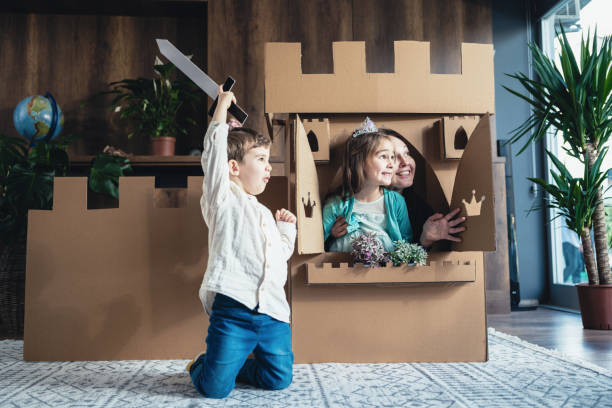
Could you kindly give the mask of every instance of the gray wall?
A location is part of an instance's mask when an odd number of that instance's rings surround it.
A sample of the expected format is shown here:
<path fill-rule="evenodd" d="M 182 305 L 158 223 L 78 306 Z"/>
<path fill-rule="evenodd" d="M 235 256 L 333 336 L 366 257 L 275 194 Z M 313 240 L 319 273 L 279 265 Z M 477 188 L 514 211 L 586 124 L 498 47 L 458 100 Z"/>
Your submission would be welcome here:
<path fill-rule="evenodd" d="M 526 177 L 542 177 L 542 146 L 531 146 L 518 156 L 514 156 L 522 146 L 520 142 L 513 145 L 507 145 L 504 149 L 507 157 L 506 174 L 507 172 L 508 212 L 515 214 L 518 261 L 518 268 L 521 299 L 538 299 L 542 302 L 547 300 L 548 294 L 547 278 L 548 272 L 546 222 L 543 210 L 528 212 L 533 206 L 539 207 L 541 203 L 541 193 L 535 194 L 531 183 Z M 530 26 L 528 9 L 532 4 L 526 0 L 510 1 L 504 0 L 492 0 L 493 41 L 495 50 L 495 85 L 497 138 L 501 141 L 508 139 L 513 129 L 520 125 L 529 115 L 529 105 L 502 88 L 503 84 L 515 90 L 519 90 L 519 82 L 505 75 L 519 72 L 528 73 L 529 65 L 527 43 L 532 40 L 529 35 Z"/>

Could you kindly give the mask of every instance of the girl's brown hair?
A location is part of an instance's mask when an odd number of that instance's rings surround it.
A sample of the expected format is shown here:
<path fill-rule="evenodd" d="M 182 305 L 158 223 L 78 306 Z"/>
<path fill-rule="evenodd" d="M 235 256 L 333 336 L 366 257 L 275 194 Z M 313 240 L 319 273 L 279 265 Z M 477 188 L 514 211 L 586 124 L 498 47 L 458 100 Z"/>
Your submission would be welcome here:
<path fill-rule="evenodd" d="M 355 137 L 351 136 L 346 144 L 343 166 L 343 183 L 339 190 L 340 196 L 344 199 L 350 198 L 361 190 L 365 177 L 364 169 L 367 158 L 376 151 L 383 139 L 389 139 L 389 136 L 383 134 L 377 131 L 377 132 L 364 133 Z"/>

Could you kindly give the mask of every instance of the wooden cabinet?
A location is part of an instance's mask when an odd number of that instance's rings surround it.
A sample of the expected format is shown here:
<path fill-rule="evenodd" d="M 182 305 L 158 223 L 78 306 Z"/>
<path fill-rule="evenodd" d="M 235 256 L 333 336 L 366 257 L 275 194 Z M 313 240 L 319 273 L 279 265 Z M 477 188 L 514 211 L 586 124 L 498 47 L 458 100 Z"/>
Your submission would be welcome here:
<path fill-rule="evenodd" d="M 510 313 L 509 259 L 508 256 L 508 234 L 506 200 L 505 167 L 505 158 L 501 157 L 496 157 L 493 162 L 493 168 L 495 203 L 496 252 L 486 252 L 484 257 L 485 269 L 486 305 L 487 310 L 487 314 L 505 314 Z"/>

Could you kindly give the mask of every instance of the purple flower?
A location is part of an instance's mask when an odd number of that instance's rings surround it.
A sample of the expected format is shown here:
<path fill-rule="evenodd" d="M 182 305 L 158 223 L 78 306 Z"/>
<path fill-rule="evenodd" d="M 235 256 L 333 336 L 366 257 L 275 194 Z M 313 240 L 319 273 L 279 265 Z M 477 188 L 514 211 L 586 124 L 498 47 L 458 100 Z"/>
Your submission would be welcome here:
<path fill-rule="evenodd" d="M 366 266 L 377 266 L 382 263 L 390 261 L 382 243 L 373 232 L 359 234 L 351 243 L 353 250 L 351 253 L 356 263 L 362 263 Z"/>

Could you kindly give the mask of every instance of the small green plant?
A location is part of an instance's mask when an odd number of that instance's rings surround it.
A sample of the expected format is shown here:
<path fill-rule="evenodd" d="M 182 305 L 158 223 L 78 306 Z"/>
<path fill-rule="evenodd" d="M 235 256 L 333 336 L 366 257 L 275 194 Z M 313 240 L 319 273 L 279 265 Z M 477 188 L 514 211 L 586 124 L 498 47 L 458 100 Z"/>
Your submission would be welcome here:
<path fill-rule="evenodd" d="M 109 195 L 116 199 L 120 198 L 118 188 L 119 182 L 119 178 L 133 172 L 132 171 L 129 158 L 124 152 L 107 146 L 102 153 L 94 158 L 90 172 L 89 181 L 89 188 L 95 192 Z"/>
<path fill-rule="evenodd" d="M 6 245 L 11 246 L 26 239 L 28 209 L 51 209 L 53 202 L 53 180 L 56 175 L 65 175 L 69 167 L 69 159 L 66 150 L 71 140 L 66 137 L 47 142 L 42 141 L 29 149 L 28 144 L 24 139 L 0 134 L 0 240 Z"/>
<path fill-rule="evenodd" d="M 394 266 L 399 266 L 402 264 L 408 264 L 425 265 L 428 254 L 424 248 L 418 244 L 414 243 L 408 243 L 402 240 L 394 241 L 395 248 L 389 255 L 390 260 Z"/>
<path fill-rule="evenodd" d="M 110 83 L 111 90 L 98 95 L 114 95 L 109 108 L 121 117 L 131 121 L 132 127 L 127 136 L 131 138 L 135 134 L 150 137 L 176 137 L 180 134 L 188 134 L 187 125 L 193 125 L 197 124 L 192 118 L 182 114 L 180 121 L 179 114 L 185 103 L 193 105 L 200 100 L 198 88 L 191 81 L 171 80 L 175 67 L 172 63 L 163 64 L 157 56 L 154 63 L 154 71 L 158 77 L 153 79 L 146 78 L 126 79 Z"/>
<path fill-rule="evenodd" d="M 351 243 L 353 250 L 351 253 L 356 263 L 363 263 L 365 266 L 372 267 L 378 266 L 382 263 L 388 262 L 389 259 L 382 243 L 377 237 L 374 232 L 359 234 Z"/>

